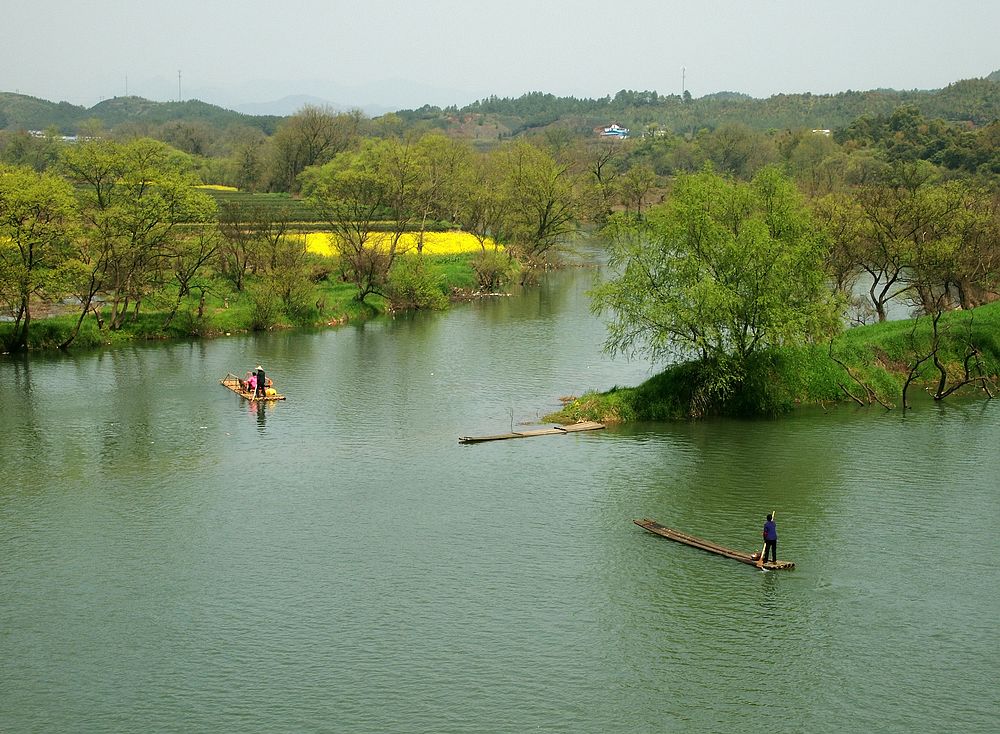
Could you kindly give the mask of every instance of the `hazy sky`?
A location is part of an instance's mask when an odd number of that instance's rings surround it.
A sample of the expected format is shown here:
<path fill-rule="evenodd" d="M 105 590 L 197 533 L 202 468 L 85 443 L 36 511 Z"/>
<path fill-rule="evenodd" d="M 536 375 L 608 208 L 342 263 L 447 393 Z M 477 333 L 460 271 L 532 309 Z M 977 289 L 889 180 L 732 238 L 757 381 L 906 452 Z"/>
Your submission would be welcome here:
<path fill-rule="evenodd" d="M 685 0 L 605 0 L 409 0 L 71 0 L 1 0 L 0 89 L 90 106 L 103 99 L 127 93 L 162 101 L 178 98 L 178 70 L 182 97 L 227 104 L 272 100 L 288 95 L 309 94 L 352 105 L 373 102 L 397 106 L 464 104 L 487 95 L 517 96 L 530 90 L 596 98 L 627 88 L 680 94 L 684 67 L 686 88 L 696 97 L 725 89 L 758 97 L 799 92 L 826 93 L 884 87 L 934 89 L 960 79 L 985 76 L 1000 67 L 1000 0 Z"/>

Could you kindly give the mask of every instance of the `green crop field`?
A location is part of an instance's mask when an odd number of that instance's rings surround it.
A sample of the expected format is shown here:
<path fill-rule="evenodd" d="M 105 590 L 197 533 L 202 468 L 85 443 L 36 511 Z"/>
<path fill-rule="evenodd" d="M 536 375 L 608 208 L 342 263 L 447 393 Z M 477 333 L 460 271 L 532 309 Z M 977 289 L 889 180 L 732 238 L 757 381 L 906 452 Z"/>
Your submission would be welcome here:
<path fill-rule="evenodd" d="M 227 203 L 233 203 L 262 208 L 272 219 L 285 219 L 295 222 L 318 223 L 322 221 L 321 217 L 303 200 L 286 193 L 255 193 L 240 191 L 219 190 L 206 188 L 205 192 L 213 197 L 220 207 Z"/>

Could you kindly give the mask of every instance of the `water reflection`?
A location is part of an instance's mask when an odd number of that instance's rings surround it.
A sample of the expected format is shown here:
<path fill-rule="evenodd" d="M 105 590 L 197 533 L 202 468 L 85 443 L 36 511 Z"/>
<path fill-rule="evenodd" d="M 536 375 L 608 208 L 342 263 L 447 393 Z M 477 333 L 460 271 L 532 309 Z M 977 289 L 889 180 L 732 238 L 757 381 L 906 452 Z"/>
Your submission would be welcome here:
<path fill-rule="evenodd" d="M 884 732 L 926 727 L 992 732 L 996 633 L 1000 457 L 969 446 L 1000 446 L 1000 402 L 924 406 L 906 415 L 850 409 L 774 420 L 632 425 L 600 432 L 461 446 L 458 435 L 499 432 L 556 404 L 559 395 L 640 382 L 650 366 L 609 361 L 600 351 L 605 329 L 586 309 L 591 272 L 550 273 L 537 292 L 327 331 L 244 335 L 210 341 L 0 363 L 0 627 L 6 631 L 0 665 L 0 720 L 12 730 L 120 730 L 124 700 L 143 702 L 131 729 L 227 731 L 261 721 L 260 728 L 310 730 L 330 725 L 350 732 L 479 730 L 519 732 L 563 728 L 579 732 L 642 730 L 739 731 L 750 711 L 763 711 L 790 731 L 833 731 L 864 724 Z M 799 564 L 791 574 L 767 573 L 648 534 L 630 522 L 643 515 L 737 548 L 758 549 L 763 515 L 777 509 L 781 554 Z M 261 363 L 288 401 L 249 403 L 218 384 L 224 373 Z M 957 563 L 940 563 L 941 535 Z"/>
<path fill-rule="evenodd" d="M 266 401 L 258 401 L 255 403 L 249 402 L 250 410 L 256 413 L 256 419 L 258 431 L 262 433 L 266 426 L 266 415 L 268 407 Z"/>

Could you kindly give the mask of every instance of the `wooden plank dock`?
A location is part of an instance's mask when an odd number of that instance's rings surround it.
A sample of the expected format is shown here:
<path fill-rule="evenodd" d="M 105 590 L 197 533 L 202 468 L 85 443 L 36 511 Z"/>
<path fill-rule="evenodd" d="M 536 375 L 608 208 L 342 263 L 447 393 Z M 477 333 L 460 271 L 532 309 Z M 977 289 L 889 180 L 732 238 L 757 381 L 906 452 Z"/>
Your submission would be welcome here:
<path fill-rule="evenodd" d="M 715 543 L 662 525 L 651 519 L 646 518 L 639 520 L 634 520 L 635 524 L 650 532 L 675 541 L 735 560 L 750 565 L 757 566 L 757 558 L 752 554 L 729 548 Z M 794 562 L 779 560 L 775 562 L 767 562 L 763 564 L 763 568 L 771 570 L 792 570 L 795 566 Z"/>
<path fill-rule="evenodd" d="M 536 429 L 484 436 L 467 436 L 459 437 L 459 443 L 468 444 L 528 437 L 548 435 L 559 435 L 563 434 L 604 429 L 606 425 L 592 421 L 585 421 L 573 424 L 540 429 Z"/>

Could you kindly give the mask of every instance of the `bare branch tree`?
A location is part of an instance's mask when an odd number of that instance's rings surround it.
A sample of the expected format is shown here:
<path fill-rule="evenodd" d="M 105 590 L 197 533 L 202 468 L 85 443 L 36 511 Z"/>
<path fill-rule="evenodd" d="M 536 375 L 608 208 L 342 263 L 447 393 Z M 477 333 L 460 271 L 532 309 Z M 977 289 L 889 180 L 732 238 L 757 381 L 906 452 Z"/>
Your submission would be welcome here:
<path fill-rule="evenodd" d="M 893 405 L 885 401 L 878 395 L 877 391 L 855 374 L 853 370 L 843 361 L 836 357 L 833 351 L 833 340 L 831 339 L 829 343 L 829 348 L 828 352 L 831 359 L 843 369 L 853 381 L 863 389 L 865 396 L 865 400 L 863 400 L 852 393 L 847 386 L 842 383 L 838 383 L 845 394 L 860 405 L 870 405 L 875 401 L 887 410 L 893 409 Z"/>

